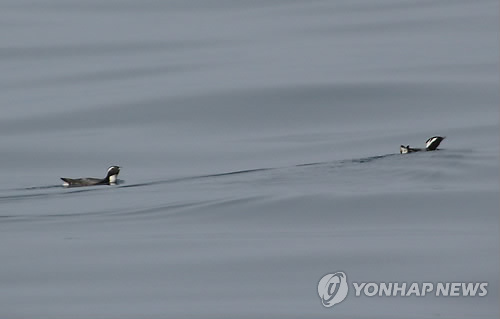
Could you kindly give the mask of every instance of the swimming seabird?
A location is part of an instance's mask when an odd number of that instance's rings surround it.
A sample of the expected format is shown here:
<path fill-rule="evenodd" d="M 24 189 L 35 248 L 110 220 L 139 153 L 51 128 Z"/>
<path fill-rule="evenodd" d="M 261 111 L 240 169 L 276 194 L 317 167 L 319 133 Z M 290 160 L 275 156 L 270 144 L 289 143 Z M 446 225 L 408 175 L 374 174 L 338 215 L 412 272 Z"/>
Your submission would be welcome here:
<path fill-rule="evenodd" d="M 120 166 L 112 166 L 108 168 L 106 178 L 80 178 L 76 179 L 68 178 L 60 178 L 64 181 L 63 186 L 70 187 L 86 186 L 101 185 L 114 185 L 117 181 L 117 177 L 120 171 Z"/>

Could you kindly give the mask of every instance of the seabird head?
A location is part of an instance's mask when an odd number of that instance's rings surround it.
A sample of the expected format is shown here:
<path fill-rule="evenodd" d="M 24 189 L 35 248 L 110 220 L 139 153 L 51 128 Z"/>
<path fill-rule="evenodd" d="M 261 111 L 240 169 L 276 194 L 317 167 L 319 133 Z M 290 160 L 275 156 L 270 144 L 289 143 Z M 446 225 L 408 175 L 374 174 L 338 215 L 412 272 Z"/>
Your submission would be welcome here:
<path fill-rule="evenodd" d="M 409 148 L 410 148 L 408 144 L 407 146 L 401 145 L 400 148 L 400 154 L 405 154 L 409 152 Z"/>
<path fill-rule="evenodd" d="M 429 138 L 426 142 L 426 150 L 431 151 L 436 150 L 439 145 L 445 138 L 446 137 L 437 136 L 436 136 Z"/>
<path fill-rule="evenodd" d="M 111 183 L 115 183 L 117 179 L 117 177 L 120 171 L 120 167 L 118 166 L 110 166 L 107 171 L 107 175 L 106 178 L 110 180 L 108 181 Z"/>

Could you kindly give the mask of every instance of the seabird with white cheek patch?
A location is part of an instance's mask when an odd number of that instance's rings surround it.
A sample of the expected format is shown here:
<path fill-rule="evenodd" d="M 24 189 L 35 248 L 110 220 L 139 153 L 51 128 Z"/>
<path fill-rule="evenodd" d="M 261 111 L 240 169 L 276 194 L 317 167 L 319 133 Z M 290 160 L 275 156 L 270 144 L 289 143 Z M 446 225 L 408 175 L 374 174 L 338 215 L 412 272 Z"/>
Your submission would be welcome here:
<path fill-rule="evenodd" d="M 108 168 L 106 178 L 79 178 L 75 179 L 69 178 L 60 178 L 64 181 L 63 186 L 68 187 L 94 186 L 95 185 L 112 185 L 116 184 L 118 175 L 120 171 L 120 166 L 112 166 Z"/>
<path fill-rule="evenodd" d="M 436 136 L 435 136 L 430 138 L 426 141 L 426 145 L 425 149 L 419 148 L 411 148 L 408 144 L 407 146 L 401 145 L 400 148 L 400 154 L 404 154 L 409 153 L 421 151 L 433 151 L 437 149 L 437 148 L 440 144 L 445 138 L 446 137 Z"/>

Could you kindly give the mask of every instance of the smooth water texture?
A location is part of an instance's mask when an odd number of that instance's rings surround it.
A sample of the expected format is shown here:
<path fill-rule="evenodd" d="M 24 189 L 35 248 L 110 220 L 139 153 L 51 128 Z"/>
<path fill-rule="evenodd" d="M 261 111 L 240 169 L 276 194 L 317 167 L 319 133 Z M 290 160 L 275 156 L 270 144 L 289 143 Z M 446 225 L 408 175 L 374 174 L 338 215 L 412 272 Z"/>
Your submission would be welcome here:
<path fill-rule="evenodd" d="M 0 254 L 0 318 L 497 318 L 499 314 L 499 90 L 498 1 L 326 0 L 291 1 L 195 0 L 148 1 L 0 0 Z M 323 274 L 345 271 L 349 282 L 489 282 L 487 297 L 355 297 L 352 290 L 345 301 L 329 309 L 322 307 L 316 287 Z M 64 189 L 58 177 L 103 177 L 109 165 L 121 165 L 120 185 Z M 399 144 L 423 147 L 426 139 L 434 135 L 448 136 L 438 151 L 399 155 Z"/>

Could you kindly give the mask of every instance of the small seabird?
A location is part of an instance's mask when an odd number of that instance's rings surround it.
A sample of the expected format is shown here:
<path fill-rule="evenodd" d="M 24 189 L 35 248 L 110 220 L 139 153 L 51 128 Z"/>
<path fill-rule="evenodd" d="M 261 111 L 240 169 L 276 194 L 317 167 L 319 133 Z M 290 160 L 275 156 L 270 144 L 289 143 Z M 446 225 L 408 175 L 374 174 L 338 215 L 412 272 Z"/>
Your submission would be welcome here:
<path fill-rule="evenodd" d="M 400 148 L 400 154 L 404 154 L 409 153 L 421 151 L 433 151 L 437 149 L 437 148 L 440 144 L 445 138 L 446 137 L 437 136 L 436 136 L 429 138 L 426 142 L 426 147 L 425 149 L 419 148 L 411 148 L 408 144 L 407 146 L 401 145 Z"/>
<path fill-rule="evenodd" d="M 60 178 L 64 181 L 63 186 L 68 187 L 92 186 L 95 185 L 112 185 L 116 184 L 118 175 L 120 171 L 120 166 L 112 166 L 108 168 L 106 177 L 101 179 L 102 178 L 80 178 L 76 179 L 66 178 Z"/>

